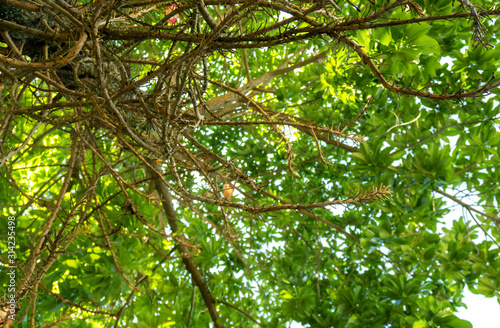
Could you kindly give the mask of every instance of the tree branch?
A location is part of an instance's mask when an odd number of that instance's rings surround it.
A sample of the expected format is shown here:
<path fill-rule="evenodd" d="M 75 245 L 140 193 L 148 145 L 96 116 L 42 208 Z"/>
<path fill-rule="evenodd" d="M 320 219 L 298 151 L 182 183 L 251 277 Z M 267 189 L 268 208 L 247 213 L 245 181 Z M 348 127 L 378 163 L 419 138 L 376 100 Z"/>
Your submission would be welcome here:
<path fill-rule="evenodd" d="M 184 264 L 191 275 L 200 292 L 216 328 L 224 327 L 218 322 L 218 314 L 215 305 L 215 301 L 212 296 L 210 291 L 207 286 L 204 279 L 196 265 L 189 249 L 186 245 L 179 243 L 177 247 L 182 258 Z M 153 169 L 147 168 L 149 170 L 155 184 L 155 188 L 160 196 L 161 196 L 163 208 L 173 235 L 176 234 L 179 230 L 177 223 L 177 214 L 173 206 L 172 199 L 168 190 L 167 186 L 163 183 L 159 177 L 162 173 L 161 167 L 152 160 L 148 159 L 148 162 Z M 177 236 L 183 240 L 187 238 L 182 234 L 177 234 Z"/>
<path fill-rule="evenodd" d="M 500 222 L 500 218 L 496 216 L 492 215 L 482 212 L 463 202 L 459 199 L 454 196 L 447 193 L 437 188 L 436 192 L 437 192 L 459 204 L 470 211 L 472 211 L 498 222 Z"/>

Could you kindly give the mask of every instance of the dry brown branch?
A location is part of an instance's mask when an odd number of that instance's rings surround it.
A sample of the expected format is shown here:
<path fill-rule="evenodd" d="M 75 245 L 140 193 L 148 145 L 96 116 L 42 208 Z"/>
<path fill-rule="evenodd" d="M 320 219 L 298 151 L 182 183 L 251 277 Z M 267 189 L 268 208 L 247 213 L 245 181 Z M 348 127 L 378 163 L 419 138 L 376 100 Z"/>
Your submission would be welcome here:
<path fill-rule="evenodd" d="M 193 259 L 190 251 L 184 244 L 178 244 L 178 249 L 181 255 L 186 268 L 190 273 L 194 282 L 200 291 L 216 328 L 223 327 L 218 321 L 218 314 L 215 305 L 215 301 L 212 296 L 210 291 L 207 286 L 203 277 L 199 271 L 196 264 Z M 179 229 L 177 225 L 177 214 L 175 209 L 174 209 L 171 196 L 167 187 L 158 177 L 162 177 L 162 171 L 160 167 L 152 161 L 149 162 L 151 169 L 151 173 L 154 177 L 155 188 L 162 198 L 163 207 L 172 233 L 176 233 Z M 184 240 L 185 238 L 182 234 L 178 236 Z"/>
<path fill-rule="evenodd" d="M 15 68 L 24 69 L 42 70 L 58 68 L 66 65 L 76 57 L 84 45 L 84 44 L 87 39 L 87 33 L 82 33 L 81 37 L 73 48 L 65 57 L 60 60 L 54 62 L 38 63 L 30 63 L 22 61 L 10 59 L 0 54 L 0 62 L 6 64 Z"/>
<path fill-rule="evenodd" d="M 388 82 L 378 68 L 375 63 L 357 43 L 347 37 L 339 35 L 333 35 L 333 37 L 344 43 L 354 50 L 368 67 L 386 89 L 398 93 L 436 100 L 440 100 L 459 99 L 472 97 L 483 94 L 500 86 L 500 80 L 495 82 L 495 76 L 492 76 L 490 80 L 481 87 L 479 87 L 475 90 L 467 92 L 458 92 L 451 94 L 438 94 L 397 86 Z"/>
<path fill-rule="evenodd" d="M 233 0 L 108 2 L 32 1 L 4 0 L 0 5 L 21 14 L 0 20 L 0 88 L 3 119 L 0 129 L 0 167 L 5 170 L 5 180 L 22 199 L 20 209 L 43 209 L 49 213 L 42 223 L 32 220 L 25 231 L 30 242 L 28 259 L 17 295 L 31 310 L 26 319 L 34 327 L 41 295 L 47 293 L 70 308 L 111 318 L 117 328 L 140 292 L 138 286 L 146 277 L 131 278 L 133 274 L 122 264 L 114 236 L 138 238 L 146 232 L 153 253 L 161 259 L 155 268 L 170 258 L 180 259 L 198 289 L 215 326 L 222 327 L 216 302 L 232 307 L 259 325 L 259 321 L 247 312 L 224 301 L 215 300 L 203 267 L 194 261 L 200 246 L 191 243 L 194 238 L 179 225 L 177 204 L 191 210 L 189 215 L 211 226 L 210 234 L 218 235 L 247 274 L 254 269 L 251 255 L 235 237 L 246 232 L 239 225 L 238 218 L 251 220 L 251 237 L 258 233 L 253 224 L 274 225 L 260 214 L 293 211 L 301 218 L 311 218 L 316 228 L 331 232 L 345 241 L 357 244 L 361 239 L 344 224 L 336 224 L 311 211 L 338 205 L 355 205 L 386 199 L 392 192 L 387 185 L 356 192 L 354 196 L 322 195 L 312 200 L 305 194 L 286 199 L 265 181 L 287 171 L 298 177 L 300 163 L 321 162 L 329 166 L 332 156 L 361 151 L 355 146 L 362 138 L 344 131 L 362 126 L 372 99 L 359 96 L 366 105 L 343 126 L 330 115 L 323 121 L 301 116 L 301 110 L 315 103 L 321 96 L 311 96 L 304 102 L 279 101 L 287 105 L 273 110 L 281 91 L 278 80 L 298 76 L 310 64 L 329 60 L 328 56 L 342 46 L 352 49 L 384 88 L 395 93 L 437 100 L 458 100 L 483 95 L 500 85 L 496 77 L 467 92 L 435 93 L 398 86 L 385 76 L 373 54 L 354 41 L 357 31 L 451 20 L 458 23 L 472 17 L 474 42 L 488 48 L 482 18 L 500 15 L 500 8 L 481 10 L 467 0 L 459 0 L 467 11 L 435 16 L 409 0 L 397 0 L 380 5 L 368 0 L 358 7 L 349 1 L 301 1 Z M 40 283 L 61 256 L 78 252 L 67 248 L 83 238 L 108 250 L 110 264 L 126 283 L 115 312 L 87 306 L 54 292 Z M 270 139 L 282 147 L 276 152 L 286 158 L 271 169 L 254 173 L 242 164 L 237 156 L 231 158 L 212 144 L 207 129 L 220 130 L 222 126 L 239 127 L 245 133 L 275 134 Z M 22 165 L 30 152 L 43 149 L 61 151 L 60 163 Z M 19 177 L 17 170 L 45 169 L 58 168 L 35 188 Z M 256 65 L 258 52 L 276 46 L 280 49 L 267 70 Z M 304 154 L 282 130 L 284 126 L 298 130 L 307 142 Z M 239 195 L 230 201 L 221 196 L 221 183 L 233 183 Z M 172 257 L 158 245 L 157 240 L 173 241 L 180 256 Z M 326 36 L 332 37 L 330 50 L 321 52 L 310 45 Z M 438 192 L 468 209 L 496 221 L 500 219 L 477 210 L 439 189 Z M 116 189 L 102 200 L 95 191 L 102 181 Z M 145 216 L 137 199 L 163 211 L 151 217 Z M 140 228 L 132 232 L 123 230 L 123 221 L 130 215 Z M 319 77 L 306 85 L 296 87 L 301 95 L 313 92 Z M 446 127 L 392 154 L 418 145 L 450 127 Z M 407 11 L 409 20 L 389 20 L 390 14 Z M 279 228 L 297 234 L 314 251 L 311 241 L 289 226 Z M 114 203 L 118 219 L 106 214 L 105 207 Z M 361 11 L 349 17 L 345 12 L 351 6 Z M 193 318 L 195 294 L 193 289 L 189 319 Z M 357 65 L 348 59 L 344 66 L 351 68 Z M 157 194 L 146 188 L 151 180 Z M 220 221 L 213 220 L 206 214 L 215 215 Z M 323 142 L 336 147 L 322 148 Z M 309 190 L 316 192 L 326 184 Z M 31 127 L 19 132 L 23 125 Z M 54 140 L 63 140 L 55 147 Z M 172 233 L 165 233 L 166 224 Z"/>

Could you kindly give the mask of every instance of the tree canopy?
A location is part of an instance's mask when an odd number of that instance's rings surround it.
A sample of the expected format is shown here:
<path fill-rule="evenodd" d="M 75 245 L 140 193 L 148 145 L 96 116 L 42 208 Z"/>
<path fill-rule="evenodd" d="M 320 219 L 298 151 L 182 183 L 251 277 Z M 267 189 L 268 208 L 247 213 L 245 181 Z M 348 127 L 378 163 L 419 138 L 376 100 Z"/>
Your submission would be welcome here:
<path fill-rule="evenodd" d="M 470 323 L 455 316 L 464 288 L 489 297 L 500 297 L 499 216 L 500 187 L 499 8 L 496 0 L 320 0 L 316 1 L 220 0 L 138 1 L 0 0 L 0 160 L 1 260 L 5 267 L 16 267 L 15 292 L 3 271 L 1 307 L 7 310 L 8 298 L 15 298 L 15 319 L 20 327 L 283 327 L 295 321 L 306 327 L 471 327 Z M 453 205 L 463 210 L 450 227 L 442 223 Z"/>

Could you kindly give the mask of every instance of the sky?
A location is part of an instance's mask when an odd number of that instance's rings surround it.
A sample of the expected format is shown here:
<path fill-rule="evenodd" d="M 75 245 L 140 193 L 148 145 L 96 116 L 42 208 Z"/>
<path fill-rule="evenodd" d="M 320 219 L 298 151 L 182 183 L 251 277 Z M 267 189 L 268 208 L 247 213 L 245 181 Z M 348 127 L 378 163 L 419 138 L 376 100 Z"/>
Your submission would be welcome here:
<path fill-rule="evenodd" d="M 471 322 L 474 328 L 496 328 L 500 327 L 499 317 L 500 315 L 500 305 L 496 299 L 497 298 L 487 298 L 481 295 L 472 294 L 467 288 L 464 293 L 464 303 L 467 304 L 467 309 L 461 307 L 458 313 L 454 313 L 460 318 Z"/>

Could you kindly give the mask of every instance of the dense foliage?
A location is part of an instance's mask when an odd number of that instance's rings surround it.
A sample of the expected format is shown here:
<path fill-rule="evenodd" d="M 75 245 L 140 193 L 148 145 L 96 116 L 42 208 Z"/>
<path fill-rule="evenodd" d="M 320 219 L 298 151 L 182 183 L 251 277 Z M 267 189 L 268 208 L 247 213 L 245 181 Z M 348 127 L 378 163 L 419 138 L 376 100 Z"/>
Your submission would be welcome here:
<path fill-rule="evenodd" d="M 0 162 L 1 260 L 6 266 L 16 266 L 15 291 L 10 293 L 8 277 L 2 272 L 3 308 L 11 295 L 15 300 L 15 319 L 20 327 L 284 327 L 295 321 L 306 327 L 471 327 L 469 323 L 454 316 L 465 288 L 488 297 L 500 297 L 499 218 L 500 143 L 499 10 L 496 0 L 411 0 L 312 1 L 222 0 L 136 1 L 0 0 Z M 450 225 L 442 225 L 452 206 L 463 208 Z M 6 236 L 15 230 L 15 250 Z"/>

